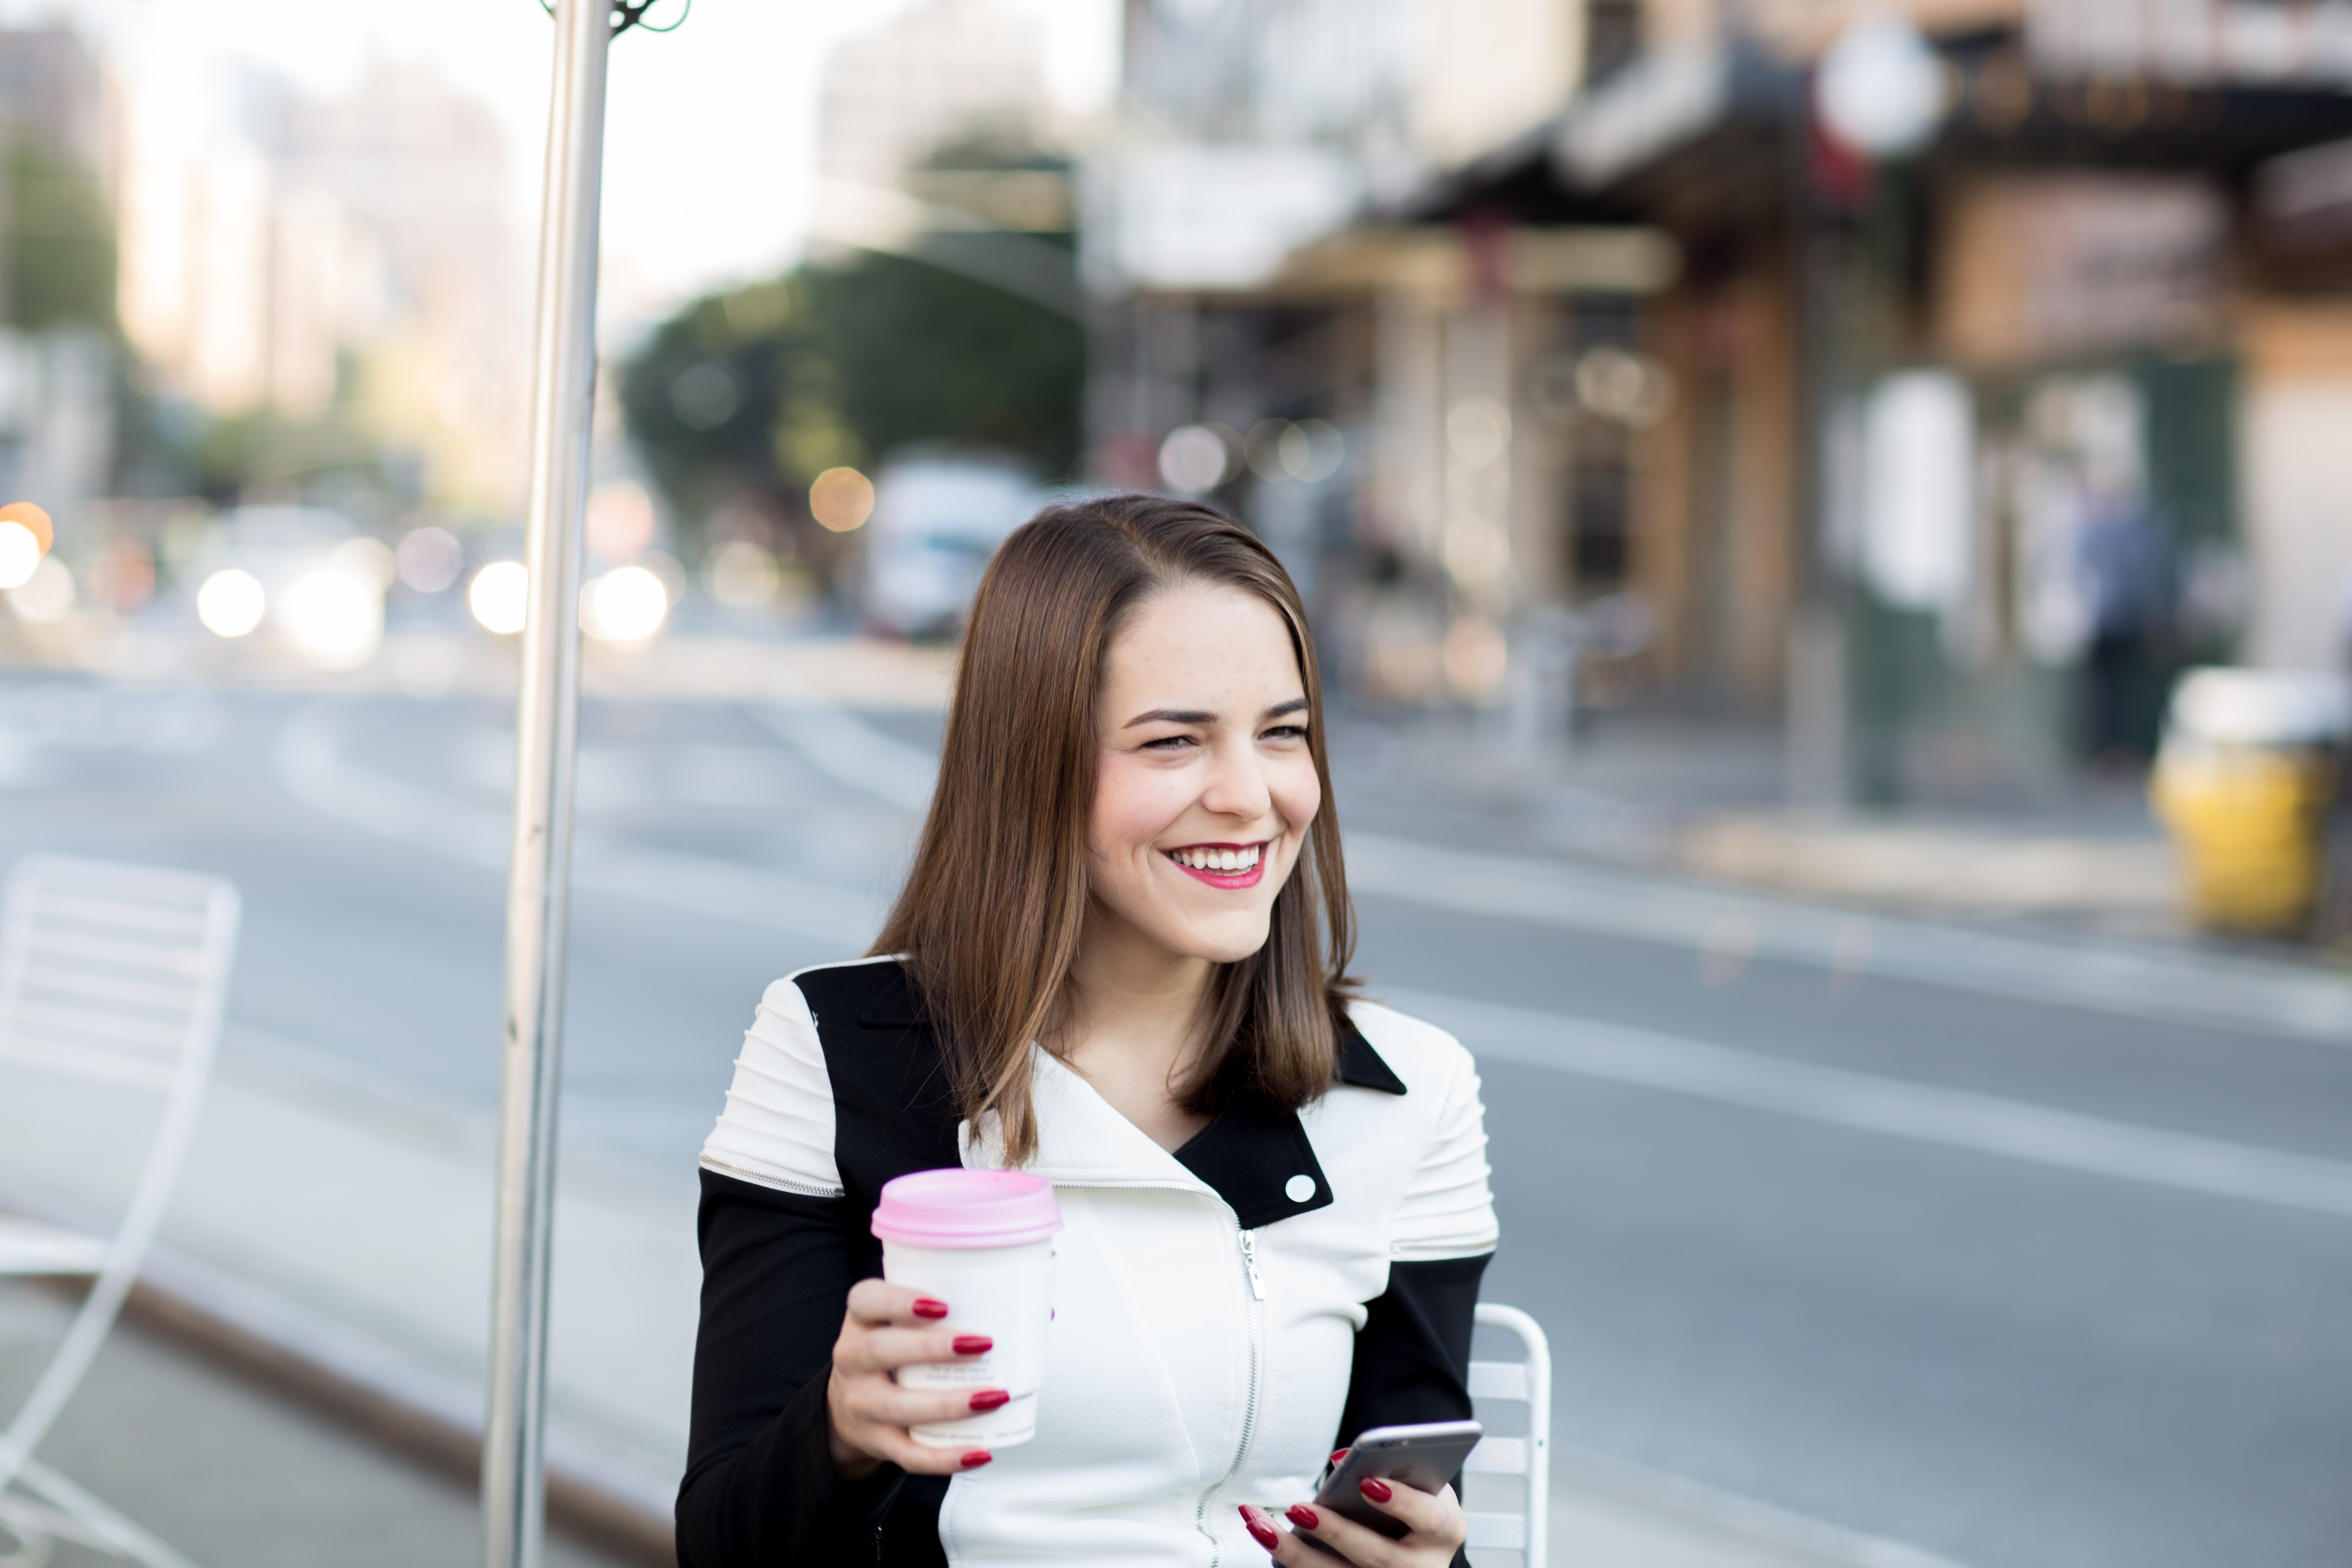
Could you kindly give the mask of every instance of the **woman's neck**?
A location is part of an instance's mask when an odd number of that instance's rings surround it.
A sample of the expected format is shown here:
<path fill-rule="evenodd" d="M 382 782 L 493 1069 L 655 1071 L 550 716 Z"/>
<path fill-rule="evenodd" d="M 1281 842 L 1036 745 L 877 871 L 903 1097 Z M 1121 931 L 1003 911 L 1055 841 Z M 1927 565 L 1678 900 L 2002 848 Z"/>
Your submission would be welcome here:
<path fill-rule="evenodd" d="M 1070 978 L 1072 1006 L 1055 1052 L 1109 1103 L 1164 1148 L 1173 1151 L 1200 1131 L 1208 1119 L 1185 1110 L 1171 1094 L 1201 1049 L 1205 1001 L 1214 967 L 1211 961 L 1173 952 L 1098 903 L 1092 903 Z"/>

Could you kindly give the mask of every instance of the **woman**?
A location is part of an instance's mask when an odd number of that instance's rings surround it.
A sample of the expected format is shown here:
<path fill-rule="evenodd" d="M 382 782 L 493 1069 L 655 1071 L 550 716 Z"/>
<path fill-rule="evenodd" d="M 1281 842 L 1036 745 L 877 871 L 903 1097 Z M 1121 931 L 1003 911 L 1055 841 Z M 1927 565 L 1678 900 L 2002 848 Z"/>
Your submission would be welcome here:
<path fill-rule="evenodd" d="M 1312 1533 L 1362 1568 L 1438 1568 L 1455 1560 L 1466 1527 L 1456 1499 L 1371 1482 L 1367 1496 L 1412 1529 L 1393 1542 L 1307 1502 L 1328 1450 L 1370 1426 L 1466 1416 L 1465 1369 L 1478 1281 L 1496 1241 L 1477 1082 L 1468 1055 L 1442 1031 L 1349 995 L 1352 920 L 1332 814 L 1314 649 L 1294 584 L 1255 538 L 1207 507 L 1134 495 L 1047 510 L 1006 540 L 985 576 L 966 636 L 933 801 L 906 886 L 868 960 L 810 969 L 768 988 L 702 1160 L 704 1289 L 688 1465 L 677 1511 L 683 1568 L 850 1563 L 1076 1563 L 1165 1568 L 1264 1560 L 1328 1565 L 1297 1534 Z M 1035 1440 L 999 1454 L 919 1447 L 907 1427 L 967 1414 L 1003 1395 L 900 1389 L 894 1368 L 957 1358 L 943 1305 L 884 1283 L 869 1222 L 883 1182 L 911 1170 L 1020 1166 L 1055 1182 L 1065 1216 Z"/>

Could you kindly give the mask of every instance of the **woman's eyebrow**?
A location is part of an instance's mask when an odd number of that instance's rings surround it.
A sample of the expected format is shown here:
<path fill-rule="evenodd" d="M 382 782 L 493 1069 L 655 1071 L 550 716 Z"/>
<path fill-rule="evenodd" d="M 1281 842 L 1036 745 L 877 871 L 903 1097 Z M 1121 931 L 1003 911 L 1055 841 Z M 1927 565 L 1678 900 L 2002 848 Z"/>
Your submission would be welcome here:
<path fill-rule="evenodd" d="M 1123 729 L 1151 722 L 1169 722 L 1185 724 L 1213 724 L 1219 716 L 1211 711 L 1185 710 L 1160 709 L 1139 714 L 1128 721 Z"/>
<path fill-rule="evenodd" d="M 1308 708 L 1308 701 L 1302 696 L 1268 708 L 1262 717 L 1265 719 L 1271 719 L 1303 710 Z"/>

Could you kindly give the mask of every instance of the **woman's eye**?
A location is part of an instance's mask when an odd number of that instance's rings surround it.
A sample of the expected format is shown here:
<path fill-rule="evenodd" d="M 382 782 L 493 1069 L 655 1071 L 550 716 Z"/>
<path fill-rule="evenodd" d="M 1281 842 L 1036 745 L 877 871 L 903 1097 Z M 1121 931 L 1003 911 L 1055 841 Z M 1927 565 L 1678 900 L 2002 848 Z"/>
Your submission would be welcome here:
<path fill-rule="evenodd" d="M 1265 732 L 1265 738 L 1271 740 L 1303 741 L 1307 737 L 1307 728 L 1300 725 L 1283 725 L 1273 727 Z"/>
<path fill-rule="evenodd" d="M 1192 737 L 1180 734 L 1160 738 L 1144 743 L 1141 749 L 1151 750 L 1173 750 L 1192 746 Z"/>

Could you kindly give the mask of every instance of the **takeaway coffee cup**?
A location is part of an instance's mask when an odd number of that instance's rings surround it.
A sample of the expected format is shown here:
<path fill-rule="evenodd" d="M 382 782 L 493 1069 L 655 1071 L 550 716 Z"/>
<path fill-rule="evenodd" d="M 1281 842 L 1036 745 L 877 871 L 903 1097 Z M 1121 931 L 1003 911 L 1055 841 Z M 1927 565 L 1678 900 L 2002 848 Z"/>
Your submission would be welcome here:
<path fill-rule="evenodd" d="M 1052 1238 L 1063 1223 L 1051 1183 L 1022 1172 L 940 1169 L 904 1174 L 885 1184 L 870 1228 L 883 1243 L 885 1278 L 948 1303 L 947 1329 L 992 1338 L 990 1352 L 948 1363 L 919 1363 L 899 1368 L 897 1380 L 905 1387 L 938 1390 L 999 1388 L 1010 1394 L 1009 1403 L 993 1411 L 910 1428 L 917 1441 L 937 1447 L 1010 1447 L 1032 1438 L 1052 1304 Z"/>

